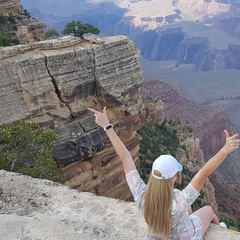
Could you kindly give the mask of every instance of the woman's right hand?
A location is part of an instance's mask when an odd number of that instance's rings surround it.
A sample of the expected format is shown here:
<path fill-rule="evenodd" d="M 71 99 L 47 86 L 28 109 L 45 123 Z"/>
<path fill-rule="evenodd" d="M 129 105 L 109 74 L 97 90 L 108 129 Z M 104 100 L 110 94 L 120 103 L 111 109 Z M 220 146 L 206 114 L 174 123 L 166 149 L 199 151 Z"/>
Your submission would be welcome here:
<path fill-rule="evenodd" d="M 206 163 L 193 178 L 191 182 L 194 188 L 199 192 L 200 192 L 204 185 L 207 177 L 209 177 L 219 166 L 226 158 L 228 154 L 229 154 L 240 147 L 239 146 L 240 141 L 238 138 L 238 134 L 235 134 L 230 137 L 228 130 L 224 130 L 226 138 L 226 142 L 224 146 L 208 161 Z"/>

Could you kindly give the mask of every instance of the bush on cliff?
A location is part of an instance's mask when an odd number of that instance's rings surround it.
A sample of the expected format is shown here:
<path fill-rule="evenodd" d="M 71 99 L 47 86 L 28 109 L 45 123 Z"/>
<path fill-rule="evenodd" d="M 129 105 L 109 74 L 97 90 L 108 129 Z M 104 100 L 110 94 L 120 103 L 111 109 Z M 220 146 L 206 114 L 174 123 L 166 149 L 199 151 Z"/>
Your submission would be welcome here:
<path fill-rule="evenodd" d="M 52 156 L 53 143 L 57 139 L 57 135 L 51 131 L 45 131 L 39 127 L 37 123 L 29 122 L 22 122 L 16 125 L 10 124 L 2 124 L 0 127 L 0 168 L 9 171 L 18 172 L 24 174 L 29 175 L 36 178 L 41 178 L 48 179 L 54 181 L 60 181 L 60 170 Z"/>
<path fill-rule="evenodd" d="M 100 30 L 92 25 L 87 23 L 85 24 L 84 24 L 80 21 L 74 22 L 76 21 L 73 21 L 67 24 L 62 32 L 63 35 L 67 35 L 69 34 L 74 36 L 77 37 L 83 38 L 83 35 L 88 33 L 99 34 L 100 32 Z"/>
<path fill-rule="evenodd" d="M 19 44 L 19 40 L 15 38 L 12 37 L 9 32 L 4 26 L 0 25 L 0 46 L 9 46 Z"/>
<path fill-rule="evenodd" d="M 50 29 L 46 31 L 45 35 L 45 39 L 53 39 L 58 37 L 59 36 L 59 32 L 58 34 L 57 30 L 53 29 Z"/>

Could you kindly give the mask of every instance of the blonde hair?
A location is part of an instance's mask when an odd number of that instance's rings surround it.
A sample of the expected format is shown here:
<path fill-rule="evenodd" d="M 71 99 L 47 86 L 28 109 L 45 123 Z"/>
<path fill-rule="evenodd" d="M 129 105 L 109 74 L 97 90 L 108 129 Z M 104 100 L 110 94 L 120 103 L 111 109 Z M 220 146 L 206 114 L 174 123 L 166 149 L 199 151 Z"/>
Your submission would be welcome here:
<path fill-rule="evenodd" d="M 173 196 L 173 183 L 172 179 L 164 179 L 160 180 L 155 178 L 151 175 L 150 176 L 146 192 L 144 198 L 145 198 L 144 203 L 144 217 L 148 225 L 150 233 L 155 236 L 161 237 L 165 239 L 169 239 L 171 230 L 171 211 Z M 161 177 L 161 173 L 155 169 L 154 174 Z"/>

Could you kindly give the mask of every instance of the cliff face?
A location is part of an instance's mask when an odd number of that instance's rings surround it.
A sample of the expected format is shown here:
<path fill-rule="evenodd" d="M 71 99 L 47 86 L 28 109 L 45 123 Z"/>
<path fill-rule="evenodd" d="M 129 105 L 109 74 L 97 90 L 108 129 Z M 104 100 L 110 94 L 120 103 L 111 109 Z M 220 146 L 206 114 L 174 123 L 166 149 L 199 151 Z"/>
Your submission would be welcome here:
<path fill-rule="evenodd" d="M 141 111 L 142 107 L 142 100 L 140 94 L 140 86 L 143 80 L 143 75 L 140 68 L 139 51 L 133 42 L 122 36 L 100 39 L 97 44 L 71 37 L 65 37 L 61 39 L 34 43 L 30 45 L 19 46 L 4 48 L 0 50 L 2 61 L 0 72 L 2 77 L 0 88 L 4 90 L 0 94 L 1 103 L 1 122 L 14 122 L 24 119 L 30 119 L 39 122 L 42 127 L 52 129 L 58 134 L 59 138 L 54 149 L 54 156 L 61 166 L 65 168 L 64 173 L 66 184 L 79 189 L 113 197 L 128 199 L 132 195 L 126 189 L 125 180 L 122 169 L 114 150 L 108 147 L 108 141 L 106 135 L 102 129 L 98 128 L 94 121 L 94 117 L 85 108 L 90 107 L 100 109 L 106 105 L 112 123 L 131 152 L 135 161 L 138 161 L 139 138 L 134 133 L 144 122 L 144 115 Z"/>

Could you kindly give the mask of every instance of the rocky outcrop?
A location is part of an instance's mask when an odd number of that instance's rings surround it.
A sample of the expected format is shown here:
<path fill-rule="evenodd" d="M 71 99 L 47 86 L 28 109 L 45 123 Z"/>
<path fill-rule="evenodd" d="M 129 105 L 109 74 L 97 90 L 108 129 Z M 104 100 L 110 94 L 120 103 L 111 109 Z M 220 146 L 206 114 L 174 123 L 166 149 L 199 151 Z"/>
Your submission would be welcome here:
<path fill-rule="evenodd" d="M 98 44 L 72 37 L 65 37 L 60 39 L 38 42 L 28 45 L 11 47 L 0 49 L 0 53 L 2 57 L 1 72 L 2 79 L 0 88 L 4 89 L 0 97 L 1 103 L 1 122 L 16 122 L 26 118 L 37 122 L 44 128 L 51 129 L 57 133 L 59 137 L 54 149 L 54 157 L 61 167 L 65 167 L 64 174 L 66 184 L 75 188 L 100 194 L 127 199 L 131 197 L 131 193 L 126 190 L 122 168 L 114 151 L 109 145 L 105 132 L 97 126 L 91 113 L 86 110 L 87 106 L 99 109 L 106 105 L 110 119 L 119 135 L 130 150 L 137 165 L 138 157 L 139 140 L 136 131 L 144 122 L 144 115 L 142 111 L 142 99 L 140 95 L 140 86 L 143 80 L 143 76 L 140 66 L 139 58 L 140 54 L 134 43 L 123 36 L 105 38 Z"/>
<path fill-rule="evenodd" d="M 28 19 L 27 17 L 23 17 L 19 22 L 16 27 L 17 27 L 16 37 L 19 39 L 20 43 L 30 43 L 38 41 L 46 39 L 45 38 L 45 29 L 46 25 L 42 23 L 35 19 Z"/>
<path fill-rule="evenodd" d="M 27 43 L 42 40 L 45 38 L 45 29 L 46 25 L 42 23 L 35 19 L 31 19 L 25 11 L 25 14 L 22 6 L 19 0 L 1 0 L 0 3 L 0 15 L 3 19 L 2 18 L 1 24 L 4 24 L 4 26 L 9 32 L 11 36 L 19 40 L 20 43 Z"/>
<path fill-rule="evenodd" d="M 19 14 L 21 14 L 23 12 L 23 8 L 21 4 L 20 5 L 20 0 L 0 0 L 0 15 Z"/>
<path fill-rule="evenodd" d="M 203 165 L 205 164 L 203 152 L 200 148 L 200 144 L 199 139 L 194 137 L 195 136 L 189 137 L 191 136 L 185 136 L 183 141 L 182 139 L 182 143 L 185 147 L 186 151 L 180 151 L 179 149 L 177 156 L 178 160 L 182 163 L 182 165 L 187 167 L 191 172 L 198 172 Z M 218 205 L 215 196 L 215 189 L 211 182 L 210 182 L 208 178 L 203 189 L 204 196 L 203 199 L 203 204 L 206 205 L 211 205 L 214 210 L 214 211 L 218 216 Z M 181 134 L 181 130 L 180 129 L 179 134 Z M 192 180 L 188 179 L 188 182 Z"/>
<path fill-rule="evenodd" d="M 125 202 L 110 198 L 102 197 L 89 193 L 80 192 L 69 188 L 60 184 L 44 180 L 35 179 L 17 174 L 0 171 L 0 214 L 1 220 L 0 222 L 1 240 L 24 239 L 36 239 L 73 240 L 77 239 L 92 240 L 106 239 L 113 240 L 118 239 L 125 240 L 146 239 L 147 226 L 142 215 L 133 202 Z M 230 230 L 224 229 L 216 225 L 211 225 L 203 240 L 230 240 L 228 239 L 236 240 L 240 238 L 240 233 Z"/>

